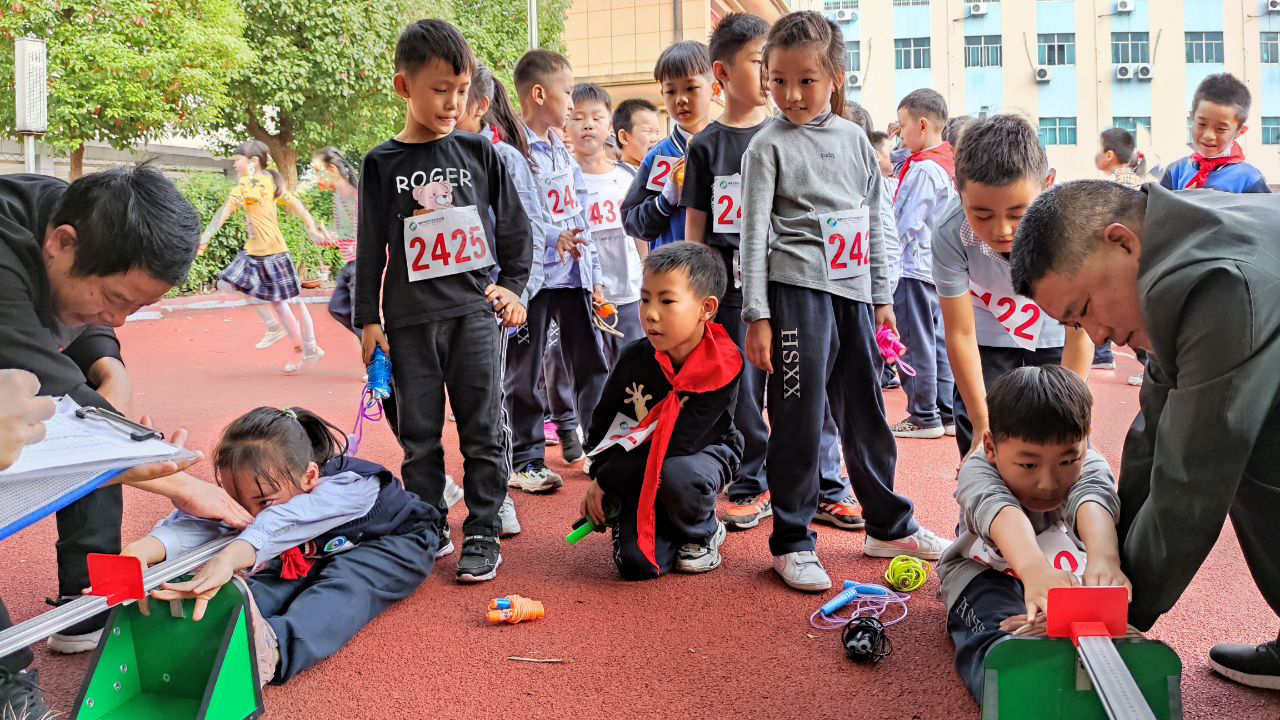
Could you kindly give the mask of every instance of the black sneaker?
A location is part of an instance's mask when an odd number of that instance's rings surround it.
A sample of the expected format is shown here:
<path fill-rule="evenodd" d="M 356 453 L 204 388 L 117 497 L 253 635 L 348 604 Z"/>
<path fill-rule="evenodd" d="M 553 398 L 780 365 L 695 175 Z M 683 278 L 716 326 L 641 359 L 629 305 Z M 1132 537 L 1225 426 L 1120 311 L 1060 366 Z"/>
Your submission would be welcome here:
<path fill-rule="evenodd" d="M 561 445 L 564 461 L 571 464 L 576 463 L 585 457 L 585 453 L 579 436 L 578 429 L 563 431 L 560 435 Z"/>
<path fill-rule="evenodd" d="M 43 720 L 52 715 L 42 698 L 42 692 L 38 685 L 37 671 L 12 672 L 0 667 L 0 718 L 7 720 Z"/>
<path fill-rule="evenodd" d="M 1225 677 L 1242 684 L 1258 688 L 1280 690 L 1280 649 L 1278 640 L 1254 646 L 1236 643 L 1222 643 L 1211 648 L 1209 652 L 1210 665 L 1217 672 Z"/>
<path fill-rule="evenodd" d="M 499 538 L 486 536 L 465 536 L 462 551 L 457 565 L 456 576 L 459 582 L 470 583 L 486 581 L 495 578 L 502 561 Z"/>
<path fill-rule="evenodd" d="M 109 613 L 104 612 L 80 622 L 50 636 L 47 644 L 50 651 L 62 654 L 75 654 L 95 650 L 98 644 Z M 62 596 L 56 599 L 46 598 L 46 604 L 55 607 L 59 607 L 77 599 L 82 596 Z"/>
<path fill-rule="evenodd" d="M 451 539 L 450 531 L 450 527 L 447 520 L 438 525 L 439 543 L 435 556 L 436 560 L 453 554 L 455 547 Z"/>

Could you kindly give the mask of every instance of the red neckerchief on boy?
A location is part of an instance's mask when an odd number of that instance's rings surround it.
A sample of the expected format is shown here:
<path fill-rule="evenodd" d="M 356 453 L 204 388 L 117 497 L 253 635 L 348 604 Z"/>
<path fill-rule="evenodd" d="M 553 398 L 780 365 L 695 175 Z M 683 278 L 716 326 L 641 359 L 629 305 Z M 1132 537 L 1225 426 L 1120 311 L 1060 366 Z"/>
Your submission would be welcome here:
<path fill-rule="evenodd" d="M 638 545 L 645 557 L 656 567 L 656 502 L 664 459 L 682 407 L 680 394 L 712 392 L 725 387 L 737 378 L 743 367 L 743 359 L 736 345 L 721 325 L 708 321 L 702 340 L 678 371 L 674 370 L 670 356 L 665 352 L 656 352 L 656 359 L 672 389 L 670 393 L 650 410 L 638 427 L 642 428 L 657 424 L 652 436 L 637 512 Z"/>
<path fill-rule="evenodd" d="M 896 203 L 897 196 L 909 169 L 913 163 L 919 161 L 932 160 L 941 166 L 954 182 L 954 151 L 952 146 L 948 141 L 944 141 L 938 145 L 913 154 L 906 159 L 901 168 L 898 187 L 895 191 L 893 199 Z"/>
<path fill-rule="evenodd" d="M 489 125 L 485 127 L 489 132 L 491 143 L 496 145 L 503 140 L 500 129 L 497 126 Z"/>
<path fill-rule="evenodd" d="M 313 552 L 314 544 L 309 541 L 302 546 L 296 546 L 287 550 L 279 556 L 282 562 L 280 573 L 280 577 L 285 580 L 296 580 L 307 576 L 311 570 L 313 563 L 304 551 L 303 546 Z"/>
<path fill-rule="evenodd" d="M 1231 152 L 1226 155 L 1212 158 L 1207 158 L 1200 153 L 1194 153 L 1191 157 L 1191 162 L 1197 166 L 1197 173 L 1187 184 L 1184 189 L 1190 189 L 1203 188 L 1210 174 L 1220 167 L 1244 162 L 1244 154 L 1241 146 L 1234 141 Z"/>

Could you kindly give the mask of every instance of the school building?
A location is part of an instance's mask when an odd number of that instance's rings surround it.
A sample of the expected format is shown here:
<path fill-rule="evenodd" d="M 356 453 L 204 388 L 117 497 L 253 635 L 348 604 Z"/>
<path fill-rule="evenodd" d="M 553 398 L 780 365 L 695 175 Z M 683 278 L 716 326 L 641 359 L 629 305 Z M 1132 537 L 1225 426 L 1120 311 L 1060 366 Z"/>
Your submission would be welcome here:
<path fill-rule="evenodd" d="M 1003 111 L 1018 111 L 1037 121 L 1051 160 L 1062 180 L 1098 176 L 1093 164 L 1099 132 L 1113 125 L 1135 130 L 1149 165 L 1166 164 L 1187 153 L 1190 99 L 1198 82 L 1208 74 L 1229 71 L 1246 82 L 1254 97 L 1247 132 L 1241 139 L 1248 160 L 1260 168 L 1274 184 L 1280 182 L 1280 0 L 1012 0 L 977 2 L 954 0 L 756 0 L 575 0 L 567 19 L 565 39 L 577 76 L 603 85 L 618 99 L 640 95 L 659 101 L 651 70 L 660 50 L 677 39 L 706 39 L 719 16 L 740 9 L 772 20 L 793 9 L 820 9 L 841 27 L 849 48 L 847 94 L 867 107 L 880 128 L 888 124 L 901 97 L 917 87 L 933 87 L 945 95 L 953 114 L 983 115 Z"/>

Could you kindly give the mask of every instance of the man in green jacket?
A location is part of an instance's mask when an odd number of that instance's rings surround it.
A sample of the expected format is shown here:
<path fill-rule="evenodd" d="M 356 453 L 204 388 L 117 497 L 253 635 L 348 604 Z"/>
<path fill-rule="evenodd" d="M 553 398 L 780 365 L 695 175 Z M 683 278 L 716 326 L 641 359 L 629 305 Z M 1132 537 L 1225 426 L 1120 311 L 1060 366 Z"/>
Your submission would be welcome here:
<path fill-rule="evenodd" d="M 1047 313 L 1070 327 L 1083 327 L 1098 345 L 1110 341 L 1150 352 L 1138 414 L 1125 441 L 1119 483 L 1123 569 L 1134 585 L 1129 621 L 1145 630 L 1174 605 L 1208 555 L 1229 514 L 1252 576 L 1271 609 L 1280 614 L 1280 202 L 1270 195 L 1239 195 L 1204 189 L 1174 193 L 1153 183 L 1132 191 L 1112 182 L 1087 180 L 1060 184 L 1036 199 L 1021 222 L 1011 257 L 1015 290 L 1034 299 Z M 1224 676 L 1251 686 L 1280 689 L 1280 652 L 1277 640 L 1258 645 L 1220 644 L 1210 650 L 1210 664 Z"/>

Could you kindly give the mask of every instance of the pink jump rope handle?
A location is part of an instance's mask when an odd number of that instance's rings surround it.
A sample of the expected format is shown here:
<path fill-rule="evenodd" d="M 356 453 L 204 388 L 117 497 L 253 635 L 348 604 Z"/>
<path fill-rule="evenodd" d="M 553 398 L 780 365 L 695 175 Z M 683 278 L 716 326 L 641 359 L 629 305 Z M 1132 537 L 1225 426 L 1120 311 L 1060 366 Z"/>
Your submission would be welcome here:
<path fill-rule="evenodd" d="M 876 334 L 876 341 L 883 360 L 889 365 L 898 365 L 902 372 L 909 376 L 915 377 L 916 372 L 911 366 L 903 361 L 902 357 L 907 351 L 906 347 L 900 342 L 898 334 L 888 325 L 883 325 Z"/>

